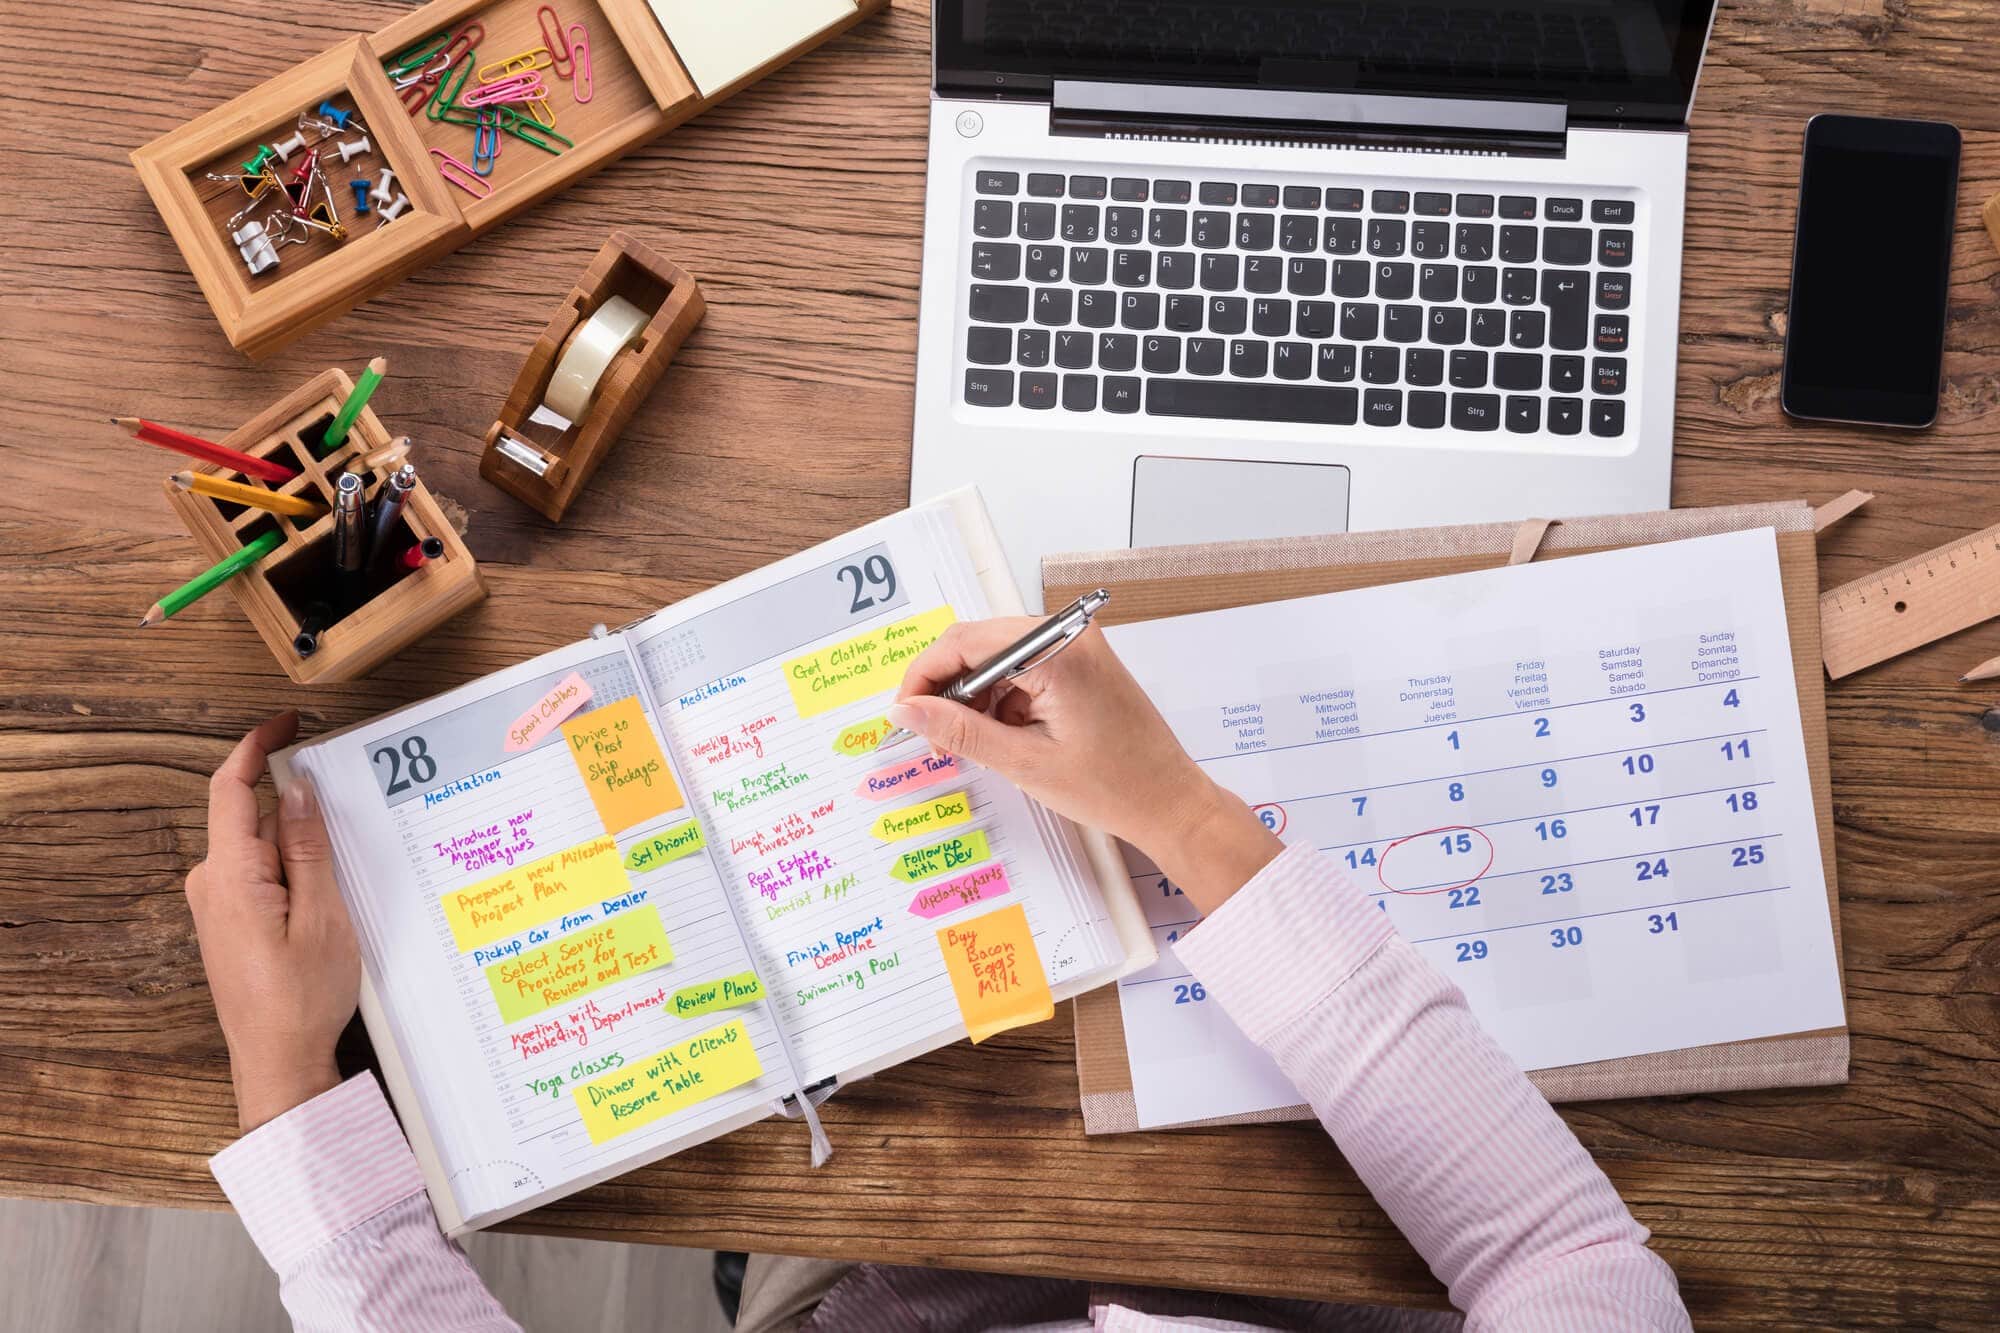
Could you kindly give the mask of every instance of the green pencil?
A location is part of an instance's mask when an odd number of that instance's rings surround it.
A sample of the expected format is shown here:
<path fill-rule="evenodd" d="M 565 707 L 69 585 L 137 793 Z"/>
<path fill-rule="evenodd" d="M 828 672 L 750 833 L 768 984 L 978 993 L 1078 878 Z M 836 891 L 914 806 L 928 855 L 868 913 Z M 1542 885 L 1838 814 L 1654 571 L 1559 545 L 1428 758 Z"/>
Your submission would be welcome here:
<path fill-rule="evenodd" d="M 150 627 L 176 614 L 233 576 L 275 550 L 284 541 L 281 533 L 274 531 L 261 535 L 249 544 L 163 597 L 150 608 L 140 623 L 140 627 Z"/>
<path fill-rule="evenodd" d="M 323 435 L 321 446 L 322 455 L 339 446 L 386 373 L 388 364 L 385 357 L 377 357 L 369 362 L 358 382 Z"/>

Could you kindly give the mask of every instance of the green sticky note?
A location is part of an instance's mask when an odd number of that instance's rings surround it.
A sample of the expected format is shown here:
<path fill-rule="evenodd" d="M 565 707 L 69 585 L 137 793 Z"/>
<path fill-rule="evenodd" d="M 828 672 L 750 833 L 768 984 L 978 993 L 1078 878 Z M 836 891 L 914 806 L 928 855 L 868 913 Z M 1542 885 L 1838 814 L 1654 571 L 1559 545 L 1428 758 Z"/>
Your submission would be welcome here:
<path fill-rule="evenodd" d="M 753 972 L 744 972 L 735 975 L 682 988 L 674 993 L 670 1001 L 673 1013 L 680 1017 L 691 1017 L 750 1003 L 763 998 L 765 993 L 760 980 Z"/>
<path fill-rule="evenodd" d="M 699 821 L 688 820 L 638 842 L 628 852 L 624 861 L 625 868 L 634 872 L 655 869 L 700 850 L 705 846 L 705 838 Z"/>

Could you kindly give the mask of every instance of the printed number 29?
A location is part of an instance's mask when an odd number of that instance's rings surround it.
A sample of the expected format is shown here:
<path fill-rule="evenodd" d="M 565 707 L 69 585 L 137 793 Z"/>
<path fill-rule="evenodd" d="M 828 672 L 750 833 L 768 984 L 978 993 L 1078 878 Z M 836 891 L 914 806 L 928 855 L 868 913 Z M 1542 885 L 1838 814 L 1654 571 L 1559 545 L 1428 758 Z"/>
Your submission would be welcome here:
<path fill-rule="evenodd" d="M 402 742 L 400 755 L 394 747 L 386 746 L 372 753 L 371 761 L 378 764 L 387 759 L 389 767 L 388 779 L 384 795 L 394 795 L 409 788 L 413 783 L 429 783 L 436 775 L 436 761 L 428 755 L 425 739 L 419 735 L 411 735 Z M 408 777 L 402 777 L 402 761 L 408 759 Z"/>
<path fill-rule="evenodd" d="M 850 614 L 859 614 L 881 602 L 886 603 L 894 597 L 897 585 L 894 569 L 887 556 L 875 553 L 859 564 L 842 565 L 837 571 L 836 578 L 844 584 L 852 579 Z"/>

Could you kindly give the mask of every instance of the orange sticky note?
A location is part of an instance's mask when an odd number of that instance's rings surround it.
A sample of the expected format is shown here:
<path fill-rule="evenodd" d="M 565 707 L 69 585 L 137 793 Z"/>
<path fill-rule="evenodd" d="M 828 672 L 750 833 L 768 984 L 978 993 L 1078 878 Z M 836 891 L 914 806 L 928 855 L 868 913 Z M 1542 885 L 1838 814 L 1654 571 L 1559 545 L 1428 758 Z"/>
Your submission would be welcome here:
<path fill-rule="evenodd" d="M 1050 1019 L 1054 1011 L 1051 991 L 1022 906 L 1018 904 L 936 931 L 962 1016 L 975 1044 L 1008 1029 Z"/>
<path fill-rule="evenodd" d="M 638 823 L 680 808 L 685 801 L 669 770 L 637 696 L 628 697 L 568 720 L 560 728 L 608 833 L 615 834 Z"/>

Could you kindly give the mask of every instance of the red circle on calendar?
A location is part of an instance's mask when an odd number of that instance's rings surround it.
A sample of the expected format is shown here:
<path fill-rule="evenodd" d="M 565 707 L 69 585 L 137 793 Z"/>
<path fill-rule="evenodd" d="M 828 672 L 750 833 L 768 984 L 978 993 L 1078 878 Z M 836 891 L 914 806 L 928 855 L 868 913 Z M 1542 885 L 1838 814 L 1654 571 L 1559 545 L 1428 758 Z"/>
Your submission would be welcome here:
<path fill-rule="evenodd" d="M 1426 896 L 1465 888 L 1481 880 L 1494 863 L 1495 849 L 1492 839 L 1480 829 L 1474 826 L 1455 825 L 1428 829 L 1394 840 L 1385 847 L 1379 857 L 1376 865 L 1378 880 L 1386 891 L 1399 895 Z M 1385 872 L 1391 853 L 1398 847 L 1421 838 L 1464 831 L 1483 841 L 1487 849 L 1485 862 L 1476 873 L 1463 881 L 1420 889 L 1398 889 L 1387 882 Z"/>
<path fill-rule="evenodd" d="M 1264 803 L 1252 807 L 1251 813 L 1273 833 L 1281 836 L 1288 822 L 1287 816 L 1283 806 L 1277 803 Z"/>

